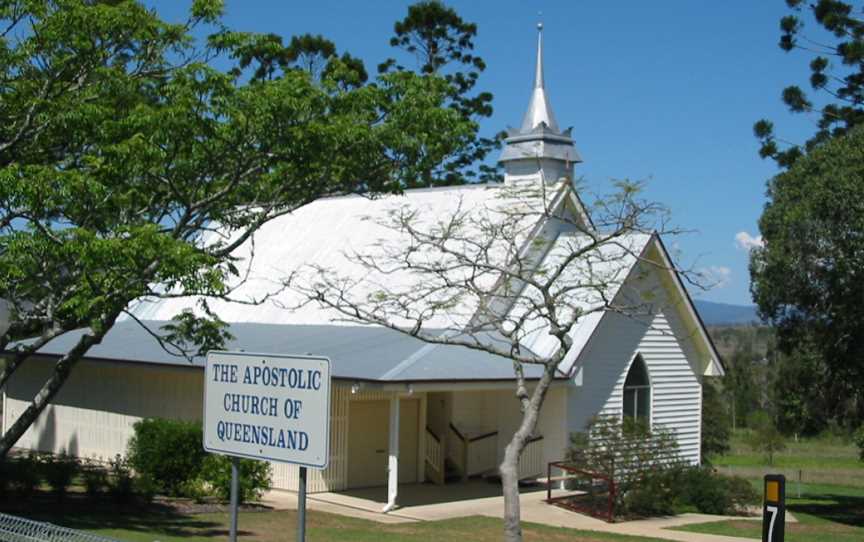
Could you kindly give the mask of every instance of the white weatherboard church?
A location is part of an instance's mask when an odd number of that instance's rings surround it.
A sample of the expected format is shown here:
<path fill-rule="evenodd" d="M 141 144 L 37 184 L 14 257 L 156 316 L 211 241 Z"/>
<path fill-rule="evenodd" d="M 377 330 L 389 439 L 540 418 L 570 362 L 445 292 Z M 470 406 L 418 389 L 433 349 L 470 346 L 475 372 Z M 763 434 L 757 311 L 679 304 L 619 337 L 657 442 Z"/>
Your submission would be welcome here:
<path fill-rule="evenodd" d="M 391 508 L 395 501 L 398 484 L 425 482 L 445 483 L 445 465 L 462 477 L 494 472 L 521 417 L 514 393 L 513 362 L 495 355 L 458 346 L 430 345 L 393 330 L 334 319 L 332 313 L 312 304 L 286 311 L 295 301 L 286 290 L 281 304 L 246 305 L 211 301 L 211 309 L 230 325 L 231 349 L 278 354 L 307 354 L 330 357 L 333 375 L 329 467 L 310 473 L 309 490 L 319 492 L 388 485 Z M 533 479 L 545 472 L 547 463 L 563 459 L 571 432 L 581 431 L 592 414 L 631 416 L 674 429 L 684 458 L 700 463 L 702 377 L 723 375 L 721 362 L 658 236 L 647 235 L 633 239 L 635 253 L 623 282 L 641 280 L 653 283 L 659 310 L 638 319 L 610 311 L 586 316 L 572 332 L 573 345 L 546 398 L 537 429 L 520 462 L 520 476 Z M 256 251 L 250 274 L 261 277 L 300 263 L 335 268 L 345 265 L 345 251 L 362 249 L 387 234 L 373 219 L 397 205 L 410 205 L 433 215 L 452 213 L 457 205 L 482 207 L 496 199 L 503 188 L 518 183 L 546 183 L 560 212 L 572 213 L 574 220 L 587 220 L 572 183 L 574 163 L 581 162 L 569 130 L 561 131 L 552 113 L 543 80 L 542 43 L 538 42 L 536 76 L 529 107 L 520 129 L 511 131 L 500 159 L 505 171 L 504 185 L 475 185 L 409 190 L 402 195 L 371 199 L 352 195 L 318 200 L 268 224 L 255 237 Z M 54 401 L 17 445 L 21 448 L 107 458 L 124 453 L 134 422 L 147 417 L 202 419 L 203 359 L 189 360 L 167 354 L 139 324 L 129 318 L 115 326 L 101 344 L 91 349 Z M 75 331 L 55 340 L 15 373 L 3 395 L 3 431 L 21 414 L 51 369 L 51 362 L 75 340 Z M 195 307 L 195 300 L 178 298 L 138 303 L 132 312 L 154 330 L 184 309 Z M 297 467 L 273 464 L 273 484 L 276 489 L 297 490 Z"/>

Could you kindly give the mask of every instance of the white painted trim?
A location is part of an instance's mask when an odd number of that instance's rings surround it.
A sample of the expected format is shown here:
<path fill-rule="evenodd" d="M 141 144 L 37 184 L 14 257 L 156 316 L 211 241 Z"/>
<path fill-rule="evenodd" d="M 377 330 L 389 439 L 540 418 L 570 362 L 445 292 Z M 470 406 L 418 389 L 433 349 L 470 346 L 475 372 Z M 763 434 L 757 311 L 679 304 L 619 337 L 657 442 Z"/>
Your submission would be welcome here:
<path fill-rule="evenodd" d="M 687 314 L 691 320 L 699 334 L 709 353 L 710 359 L 709 366 L 704 369 L 704 375 L 715 376 L 725 376 L 725 371 L 720 361 L 720 357 L 704 326 L 702 321 L 698 315 L 692 302 L 683 285 L 680 277 L 673 265 L 659 235 L 653 234 L 651 242 L 657 245 L 657 251 L 663 259 L 663 264 L 673 277 L 673 282 L 676 288 L 679 298 L 684 306 Z"/>
<path fill-rule="evenodd" d="M 702 431 L 703 409 L 703 388 L 704 384 L 700 381 L 699 389 L 698 402 L 698 425 L 697 429 L 698 435 L 698 440 L 699 446 L 697 450 L 697 464 L 702 466 L 702 454 L 701 456 L 702 440 L 703 436 Z"/>
<path fill-rule="evenodd" d="M 472 391 L 497 390 L 512 390 L 515 384 L 515 374 L 512 378 L 490 381 L 433 381 L 388 383 L 377 381 L 356 381 L 352 383 L 350 379 L 333 379 L 335 381 L 348 386 L 357 385 L 359 391 L 395 392 L 408 393 L 409 385 L 414 393 L 431 392 Z M 566 387 L 569 383 L 569 379 L 559 378 L 550 383 L 550 387 Z M 536 379 L 526 379 L 529 385 L 534 383 Z"/>
<path fill-rule="evenodd" d="M 620 418 L 623 423 L 624 399 L 624 392 L 626 385 L 626 381 L 633 364 L 637 358 L 641 359 L 646 374 L 649 382 L 648 386 L 649 400 L 649 430 L 653 428 L 655 407 L 654 409 L 654 390 L 655 386 L 649 366 L 638 349 L 631 358 L 624 372 L 624 381 L 621 386 L 621 401 Z M 638 407 L 638 393 L 637 395 L 637 409 Z"/>
<path fill-rule="evenodd" d="M 382 513 L 387 513 L 395 508 L 398 494 L 398 469 L 400 422 L 400 399 L 398 394 L 394 394 L 390 397 L 389 414 L 389 428 L 388 435 L 389 439 L 388 452 L 388 502 L 382 509 Z"/>
<path fill-rule="evenodd" d="M 419 396 L 419 409 L 417 421 L 417 434 L 418 438 L 417 455 L 417 473 L 416 480 L 420 483 L 425 481 L 426 438 L 427 412 L 427 395 L 424 393 Z"/>

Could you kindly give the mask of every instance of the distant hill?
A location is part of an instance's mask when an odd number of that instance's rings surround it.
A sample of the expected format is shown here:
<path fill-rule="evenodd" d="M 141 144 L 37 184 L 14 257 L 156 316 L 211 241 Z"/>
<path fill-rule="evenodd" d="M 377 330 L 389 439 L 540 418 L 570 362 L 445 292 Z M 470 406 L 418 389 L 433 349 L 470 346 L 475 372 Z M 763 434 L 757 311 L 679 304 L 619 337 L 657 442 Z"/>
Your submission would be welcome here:
<path fill-rule="evenodd" d="M 755 305 L 737 305 L 713 302 L 701 300 L 694 300 L 696 308 L 706 325 L 710 326 L 727 325 L 743 325 L 753 323 L 759 323 L 760 321 L 757 315 Z"/>

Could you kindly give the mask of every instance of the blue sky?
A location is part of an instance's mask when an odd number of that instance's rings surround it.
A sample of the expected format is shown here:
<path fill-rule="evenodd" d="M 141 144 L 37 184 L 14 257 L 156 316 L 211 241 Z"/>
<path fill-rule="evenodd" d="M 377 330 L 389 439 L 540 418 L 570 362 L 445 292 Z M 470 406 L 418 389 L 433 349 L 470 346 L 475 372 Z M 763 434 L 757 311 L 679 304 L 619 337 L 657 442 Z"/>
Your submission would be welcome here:
<path fill-rule="evenodd" d="M 538 12 L 542 12 L 547 88 L 555 114 L 562 127 L 571 126 L 584 163 L 576 166 L 591 191 L 608 191 L 611 179 L 647 180 L 646 197 L 670 207 L 674 224 L 693 232 L 667 240 L 667 245 L 679 247 L 682 264 L 712 271 L 720 285 L 707 292 L 693 291 L 697 298 L 739 304 L 750 302 L 747 254 L 735 237 L 758 236 L 757 221 L 765 201 L 765 181 L 777 172 L 773 162 L 760 160 L 751 125 L 763 116 L 775 121 L 780 137 L 802 143 L 813 130 L 814 119 L 788 114 L 778 97 L 786 84 L 806 84 L 808 57 L 800 53 L 786 54 L 777 47 L 780 17 L 789 12 L 782 0 L 734 0 L 727 2 L 688 0 L 595 2 L 579 1 L 452 1 L 445 2 L 479 27 L 475 50 L 488 64 L 478 86 L 493 93 L 495 113 L 483 126 L 491 134 L 509 125 L 518 126 L 527 104 L 533 75 Z M 309 32 L 328 36 L 339 48 L 363 59 L 370 70 L 394 53 L 388 44 L 394 22 L 404 17 L 409 1 L 387 0 L 373 2 L 256 0 L 227 0 L 227 23 L 234 29 L 291 35 Z M 189 3 L 172 0 L 149 0 L 169 20 L 180 19 Z"/>

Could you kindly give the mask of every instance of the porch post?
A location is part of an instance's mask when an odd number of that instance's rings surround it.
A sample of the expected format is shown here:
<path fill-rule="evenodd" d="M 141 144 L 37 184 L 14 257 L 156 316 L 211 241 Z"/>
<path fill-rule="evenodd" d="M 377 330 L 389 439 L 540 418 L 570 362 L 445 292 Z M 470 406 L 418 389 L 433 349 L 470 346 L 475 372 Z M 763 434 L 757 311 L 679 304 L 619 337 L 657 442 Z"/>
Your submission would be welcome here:
<path fill-rule="evenodd" d="M 389 436 L 388 459 L 388 502 L 381 511 L 385 513 L 390 511 L 396 506 L 396 502 L 398 491 L 398 467 L 399 445 L 400 405 L 400 400 L 398 394 L 394 393 L 390 398 L 389 419 Z"/>

